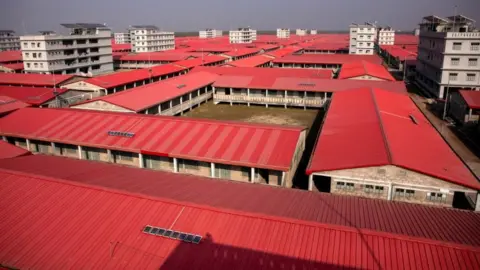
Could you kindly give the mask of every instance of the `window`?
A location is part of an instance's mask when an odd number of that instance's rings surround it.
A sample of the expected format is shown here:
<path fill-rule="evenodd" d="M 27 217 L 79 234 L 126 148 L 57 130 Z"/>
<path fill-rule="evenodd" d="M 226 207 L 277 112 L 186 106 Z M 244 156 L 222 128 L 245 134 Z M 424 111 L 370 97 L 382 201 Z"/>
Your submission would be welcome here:
<path fill-rule="evenodd" d="M 44 68 L 43 67 L 43 63 L 40 63 L 40 67 Z"/>
<path fill-rule="evenodd" d="M 369 42 L 368 41 L 367 46 L 371 46 L 371 43 Z"/>
<path fill-rule="evenodd" d="M 426 199 L 430 201 L 441 202 L 446 202 L 447 195 L 442 193 L 434 192 L 430 192 L 428 193 L 427 194 Z"/>
<path fill-rule="evenodd" d="M 37 53 L 32 53 L 33 58 L 36 58 L 37 57 Z"/>
<path fill-rule="evenodd" d="M 30 68 L 31 66 L 31 64 L 29 63 L 27 63 L 27 68 Z"/>
<path fill-rule="evenodd" d="M 401 197 L 413 197 L 415 193 L 415 191 L 413 190 L 398 188 L 396 188 L 395 191 L 395 195 Z"/>
<path fill-rule="evenodd" d="M 59 155 L 76 155 L 78 147 L 73 145 L 68 144 L 56 143 L 55 142 L 55 146 L 56 150 L 61 154 Z"/>
<path fill-rule="evenodd" d="M 37 48 L 41 47 L 40 46 L 40 43 L 37 43 Z"/>
<path fill-rule="evenodd" d="M 458 73 L 449 73 L 449 81 L 456 81 L 458 77 Z"/>
<path fill-rule="evenodd" d="M 230 179 L 231 177 L 231 166 L 227 165 L 219 164 L 215 164 L 215 177 L 218 178 Z M 258 173 L 258 170 L 257 171 Z"/>
<path fill-rule="evenodd" d="M 366 50 L 366 53 L 370 53 L 370 50 Z"/>
<path fill-rule="evenodd" d="M 453 45 L 453 50 L 461 50 L 461 47 L 462 43 L 460 42 L 454 42 Z"/>
<path fill-rule="evenodd" d="M 25 53 L 25 57 L 28 58 L 30 57 L 30 54 L 29 53 Z"/>
<path fill-rule="evenodd" d="M 477 66 L 478 62 L 478 59 L 476 58 L 469 58 L 468 61 L 468 66 Z"/>
<path fill-rule="evenodd" d="M 129 152 L 119 151 L 112 151 L 112 153 L 114 157 L 115 161 L 133 161 L 133 153 Z"/>
<path fill-rule="evenodd" d="M 467 73 L 467 81 L 475 81 L 476 77 L 476 74 L 472 73 Z"/>
<path fill-rule="evenodd" d="M 34 67 L 37 68 L 38 66 L 38 64 L 36 63 L 34 63 Z"/>
<path fill-rule="evenodd" d="M 198 161 L 190 160 L 178 159 L 178 163 L 179 169 L 190 170 L 198 170 L 199 168 L 199 163 Z"/>
<path fill-rule="evenodd" d="M 460 62 L 460 58 L 451 58 L 451 65 L 454 66 L 458 66 Z"/>
<path fill-rule="evenodd" d="M 251 169 L 247 167 L 242 167 L 241 169 L 242 177 L 249 177 Z"/>
<path fill-rule="evenodd" d="M 383 193 L 384 189 L 384 187 L 382 186 L 366 185 L 364 187 L 364 191 L 367 193 L 375 193 L 379 194 Z"/>
<path fill-rule="evenodd" d="M 336 189 L 341 189 L 349 191 L 353 191 L 355 187 L 354 183 L 342 182 L 336 182 Z"/>
<path fill-rule="evenodd" d="M 480 42 L 472 42 L 471 45 L 470 50 L 475 51 L 479 51 L 480 49 Z"/>
<path fill-rule="evenodd" d="M 33 48 L 35 47 L 35 43 L 33 41 L 31 44 L 32 49 Z"/>

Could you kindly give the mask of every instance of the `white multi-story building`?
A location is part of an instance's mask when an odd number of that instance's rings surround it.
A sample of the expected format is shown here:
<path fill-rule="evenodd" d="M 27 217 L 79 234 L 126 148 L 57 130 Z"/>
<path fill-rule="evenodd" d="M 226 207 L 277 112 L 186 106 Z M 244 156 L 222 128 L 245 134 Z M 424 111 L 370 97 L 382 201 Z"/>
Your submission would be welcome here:
<path fill-rule="evenodd" d="M 296 29 L 296 35 L 299 36 L 303 36 L 307 35 L 308 31 L 307 29 Z"/>
<path fill-rule="evenodd" d="M 354 24 L 350 25 L 350 35 L 349 50 L 349 54 L 370 55 L 374 54 L 374 44 L 376 33 L 376 28 L 374 24 L 368 23 L 362 24 L 364 25 Z"/>
<path fill-rule="evenodd" d="M 317 35 L 318 31 L 314 29 L 310 30 L 310 35 Z"/>
<path fill-rule="evenodd" d="M 415 36 L 419 36 L 420 34 L 420 28 L 415 28 L 414 30 L 414 34 Z"/>
<path fill-rule="evenodd" d="M 229 35 L 230 44 L 231 43 L 252 43 L 253 41 L 257 39 L 257 31 L 250 28 L 251 27 L 247 27 L 245 28 L 239 28 L 236 30 L 230 30 Z"/>
<path fill-rule="evenodd" d="M 212 38 L 221 37 L 223 34 L 222 30 L 210 29 L 207 29 L 199 31 L 199 38 Z"/>
<path fill-rule="evenodd" d="M 382 27 L 378 29 L 377 41 L 378 45 L 394 45 L 395 35 L 395 31 L 390 27 Z"/>
<path fill-rule="evenodd" d="M 20 44 L 19 37 L 15 35 L 15 32 L 11 30 L 0 30 L 0 51 L 20 50 Z"/>
<path fill-rule="evenodd" d="M 286 28 L 278 28 L 277 31 L 277 38 L 290 38 L 290 29 Z"/>
<path fill-rule="evenodd" d="M 47 31 L 37 35 L 20 36 L 20 40 L 25 72 L 29 73 L 60 74 L 95 75 L 113 71 L 113 66 L 111 40 L 111 30 L 102 24 L 95 24 L 78 23 L 74 24 L 63 24 L 61 25 L 70 30 L 70 34 L 62 35 Z"/>
<path fill-rule="evenodd" d="M 175 49 L 175 41 L 174 32 L 170 32 L 160 31 L 156 26 L 150 25 L 139 25 L 135 26 L 130 26 L 129 31 L 132 47 L 132 52 L 147 52 L 162 51 L 171 50 Z"/>
<path fill-rule="evenodd" d="M 117 44 L 126 44 L 131 43 L 130 36 L 131 35 L 127 32 L 128 33 L 124 33 L 118 32 L 120 33 L 114 33 L 114 37 L 116 45 Z"/>
<path fill-rule="evenodd" d="M 452 17 L 442 18 L 435 16 L 430 16 L 424 17 L 420 26 L 420 30 L 416 71 L 416 82 L 434 96 L 440 98 L 447 98 L 447 91 L 456 91 L 459 89 L 480 89 L 480 33 L 474 27 L 475 21 L 461 15 L 451 16 Z"/>

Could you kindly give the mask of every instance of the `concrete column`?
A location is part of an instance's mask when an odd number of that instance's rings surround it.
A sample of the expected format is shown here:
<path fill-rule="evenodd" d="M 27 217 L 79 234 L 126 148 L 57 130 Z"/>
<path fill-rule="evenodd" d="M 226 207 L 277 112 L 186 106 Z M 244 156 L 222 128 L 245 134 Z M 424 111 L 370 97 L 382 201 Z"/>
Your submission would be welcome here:
<path fill-rule="evenodd" d="M 285 105 L 285 109 L 287 109 L 287 103 L 286 105 L 288 96 L 287 90 L 285 90 L 284 97 Z"/>
<path fill-rule="evenodd" d="M 146 116 L 148 113 L 148 109 L 146 109 L 145 112 Z"/>
<path fill-rule="evenodd" d="M 114 88 L 113 91 L 113 93 L 116 93 L 116 88 Z"/>
<path fill-rule="evenodd" d="M 78 157 L 79 159 L 83 159 L 82 152 L 82 146 L 78 146 Z"/>
<path fill-rule="evenodd" d="M 161 105 L 158 105 L 158 115 L 161 115 Z"/>
<path fill-rule="evenodd" d="M 478 212 L 480 211 L 480 193 L 477 193 L 477 197 L 475 207 L 475 211 Z"/>
<path fill-rule="evenodd" d="M 255 183 L 255 168 L 252 167 L 251 170 L 250 181 L 251 183 Z"/>
<path fill-rule="evenodd" d="M 32 151 L 30 148 L 30 140 L 28 139 L 26 139 L 27 150 Z"/>
<path fill-rule="evenodd" d="M 123 88 L 123 90 L 126 90 L 126 83 Z"/>
<path fill-rule="evenodd" d="M 311 174 L 310 176 L 309 174 L 308 183 L 308 190 L 311 191 L 313 190 L 313 174 Z"/>
<path fill-rule="evenodd" d="M 247 101 L 248 99 L 247 104 L 248 108 L 250 106 L 250 102 L 248 102 L 250 97 L 250 90 L 251 89 L 247 88 Z"/>
<path fill-rule="evenodd" d="M 107 149 L 107 153 L 108 159 L 109 162 L 114 163 L 115 161 L 113 156 L 112 155 L 112 151 L 109 149 Z"/>
<path fill-rule="evenodd" d="M 138 156 L 139 162 L 139 166 L 140 168 L 144 168 L 143 157 L 143 156 L 140 152 Z"/>
<path fill-rule="evenodd" d="M 174 172 L 177 173 L 178 173 L 178 162 L 177 158 L 173 158 L 174 168 Z"/>
<path fill-rule="evenodd" d="M 389 183 L 388 192 L 387 198 L 389 201 L 393 200 L 393 185 L 391 182 Z"/>
<path fill-rule="evenodd" d="M 284 172 L 282 172 L 281 186 L 284 187 L 285 185 L 285 181 L 286 173 Z"/>
<path fill-rule="evenodd" d="M 7 140 L 6 136 L 2 136 L 2 138 L 4 141 L 8 141 Z"/>
<path fill-rule="evenodd" d="M 56 154 L 55 143 L 53 142 L 51 142 L 52 152 L 54 154 Z"/>
<path fill-rule="evenodd" d="M 268 89 L 266 89 L 266 93 L 265 97 L 267 101 L 265 105 L 266 105 L 266 108 L 268 108 L 268 102 L 267 104 L 268 100 Z"/>
<path fill-rule="evenodd" d="M 215 178 L 215 164 L 213 163 L 211 163 L 210 170 L 210 176 L 211 178 Z"/>
<path fill-rule="evenodd" d="M 471 121 L 472 117 L 472 109 L 469 109 L 469 114 L 468 112 L 469 118 L 468 116 L 468 121 Z"/>

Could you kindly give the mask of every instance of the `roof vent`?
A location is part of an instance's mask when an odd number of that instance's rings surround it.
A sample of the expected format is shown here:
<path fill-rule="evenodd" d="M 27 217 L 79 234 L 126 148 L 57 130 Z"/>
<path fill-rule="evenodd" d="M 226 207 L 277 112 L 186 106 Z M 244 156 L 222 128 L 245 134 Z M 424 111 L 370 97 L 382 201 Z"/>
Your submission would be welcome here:
<path fill-rule="evenodd" d="M 184 84 L 180 84 L 176 86 L 178 87 L 176 88 L 180 89 L 186 87 L 186 85 Z"/>
<path fill-rule="evenodd" d="M 131 138 L 135 136 L 135 133 L 130 132 L 126 132 L 116 131 L 111 130 L 106 133 L 110 136 L 117 136 Z"/>
<path fill-rule="evenodd" d="M 409 117 L 414 124 L 418 125 L 417 119 L 411 114 L 409 114 Z"/>
<path fill-rule="evenodd" d="M 156 227 L 148 225 L 147 224 L 142 231 L 144 233 L 157 236 L 161 236 L 161 237 L 173 239 L 189 243 L 199 244 L 203 236 L 187 233 L 181 232 L 163 228 Z"/>

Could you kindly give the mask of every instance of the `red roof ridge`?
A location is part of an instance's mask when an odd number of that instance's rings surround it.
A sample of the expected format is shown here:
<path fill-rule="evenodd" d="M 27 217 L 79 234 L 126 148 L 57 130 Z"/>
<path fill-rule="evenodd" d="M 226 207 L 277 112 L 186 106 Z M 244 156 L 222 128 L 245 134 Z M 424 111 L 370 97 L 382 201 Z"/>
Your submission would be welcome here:
<path fill-rule="evenodd" d="M 375 93 L 373 88 L 370 88 L 371 96 L 373 100 L 375 112 L 378 118 L 379 122 L 380 129 L 384 144 L 386 153 L 387 154 L 388 162 L 391 164 L 393 164 L 392 153 L 390 149 L 390 144 L 389 146 L 388 140 L 384 127 L 383 121 L 381 116 L 380 115 L 379 107 L 377 102 Z"/>
<path fill-rule="evenodd" d="M 468 250 L 476 252 L 480 252 L 480 247 L 425 238 L 405 235 L 397 233 L 385 232 L 369 229 L 359 228 L 348 226 L 311 221 L 307 221 L 299 219 L 250 212 L 225 208 L 217 206 L 216 207 L 161 197 L 150 196 L 139 193 L 101 186 L 93 184 L 81 183 L 74 181 L 67 180 L 57 177 L 51 177 L 29 173 L 0 168 L 0 173 L 4 173 L 31 178 L 38 180 L 51 182 L 88 189 L 96 190 L 104 192 L 123 195 L 180 206 L 205 210 L 246 217 L 287 223 L 314 227 L 346 232 L 356 233 L 362 235 L 368 235 L 400 240 L 453 248 L 460 250 Z M 251 185 L 251 183 L 237 182 L 232 182 L 232 184 L 238 184 Z M 218 179 L 210 179 L 213 181 L 225 181 Z M 268 187 L 271 188 L 281 188 L 279 187 Z M 113 165 L 116 166 L 123 166 L 121 165 Z M 307 191 L 299 191 L 302 192 L 309 192 Z M 191 176 L 195 178 L 197 176 Z"/>

